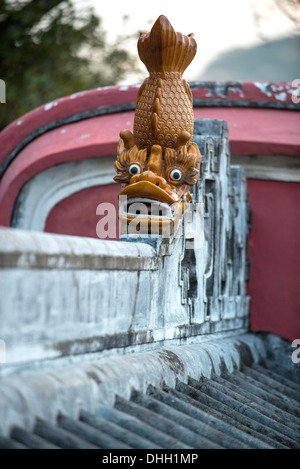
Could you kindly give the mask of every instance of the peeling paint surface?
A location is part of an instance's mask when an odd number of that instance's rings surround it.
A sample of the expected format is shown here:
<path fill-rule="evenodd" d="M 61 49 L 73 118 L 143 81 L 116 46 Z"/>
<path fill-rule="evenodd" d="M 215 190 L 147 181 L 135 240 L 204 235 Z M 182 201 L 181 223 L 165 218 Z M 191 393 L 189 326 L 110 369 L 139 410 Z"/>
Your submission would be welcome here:
<path fill-rule="evenodd" d="M 79 91 L 81 92 L 72 93 L 74 94 L 70 95 L 70 99 L 72 99 L 76 98 L 80 96 L 84 96 L 85 92 L 86 91 Z"/>
<path fill-rule="evenodd" d="M 285 101 L 287 98 L 287 93 L 283 91 L 281 92 L 280 92 L 276 94 L 275 95 L 276 99 L 280 101 Z"/>
<path fill-rule="evenodd" d="M 47 111 L 58 105 L 58 102 L 56 101 L 52 101 L 54 102 L 47 103 L 44 107 L 45 110 Z"/>

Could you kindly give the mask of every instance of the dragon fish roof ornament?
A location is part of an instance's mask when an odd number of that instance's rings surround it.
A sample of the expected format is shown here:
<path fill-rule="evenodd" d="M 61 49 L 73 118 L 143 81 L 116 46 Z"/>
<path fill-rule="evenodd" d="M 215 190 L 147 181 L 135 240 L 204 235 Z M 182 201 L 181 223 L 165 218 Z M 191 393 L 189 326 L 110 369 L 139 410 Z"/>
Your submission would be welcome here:
<path fill-rule="evenodd" d="M 133 132 L 129 130 L 121 130 L 115 165 L 117 173 L 113 180 L 122 184 L 122 189 L 119 195 L 119 218 L 121 222 L 121 234 L 133 233 L 146 234 L 162 234 L 166 232 L 173 233 L 176 229 L 183 213 L 191 200 L 190 188 L 197 182 L 201 158 L 197 144 L 192 142 L 194 121 L 192 95 L 188 84 L 181 76 L 196 54 L 197 45 L 193 33 L 186 36 L 175 31 L 167 18 L 161 14 L 149 33 L 141 33 L 138 42 L 138 50 L 139 56 L 149 72 L 149 77 L 145 79 L 138 92 Z"/>

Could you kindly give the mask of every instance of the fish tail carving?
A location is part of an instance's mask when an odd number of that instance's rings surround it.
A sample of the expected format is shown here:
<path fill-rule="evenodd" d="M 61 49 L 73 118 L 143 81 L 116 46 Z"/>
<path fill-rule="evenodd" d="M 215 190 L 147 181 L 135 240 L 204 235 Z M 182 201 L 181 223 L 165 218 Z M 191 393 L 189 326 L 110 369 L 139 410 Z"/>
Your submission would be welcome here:
<path fill-rule="evenodd" d="M 196 41 L 193 34 L 186 36 L 181 33 L 175 31 L 168 19 L 162 14 L 156 21 L 149 33 L 141 33 L 138 43 L 138 52 L 141 59 L 149 72 L 178 72 L 182 74 L 193 59 L 196 53 L 197 47 Z"/>
<path fill-rule="evenodd" d="M 149 72 L 149 76 L 142 85 L 138 94 L 134 125 L 134 138 L 139 149 L 146 148 L 149 152 L 152 145 L 158 144 L 163 148 L 175 148 L 177 139 L 181 132 L 186 131 L 191 135 L 190 142 L 192 141 L 193 129 L 193 107 L 191 91 L 186 81 L 182 79 L 182 74 L 196 54 L 197 46 L 193 33 L 186 36 L 175 31 L 168 19 L 162 14 L 157 20 L 149 33 L 141 33 L 138 43 L 138 51 L 140 58 Z"/>

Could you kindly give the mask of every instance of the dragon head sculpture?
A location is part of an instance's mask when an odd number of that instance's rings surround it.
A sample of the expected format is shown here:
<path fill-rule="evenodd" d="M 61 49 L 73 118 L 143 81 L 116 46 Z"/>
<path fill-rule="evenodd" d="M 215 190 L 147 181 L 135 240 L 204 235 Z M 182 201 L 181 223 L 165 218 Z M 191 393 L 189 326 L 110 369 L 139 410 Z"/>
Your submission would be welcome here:
<path fill-rule="evenodd" d="M 201 157 L 198 147 L 193 141 L 193 103 L 191 91 L 186 81 L 182 79 L 183 72 L 195 56 L 196 44 L 193 34 L 186 36 L 176 33 L 166 17 L 160 15 L 149 33 L 141 33 L 138 43 L 139 56 L 149 70 L 149 76 L 142 84 L 138 93 L 133 132 L 127 129 L 120 132 L 115 168 L 118 174 L 113 179 L 123 185 L 119 195 L 120 203 L 119 215 L 122 233 L 138 232 L 144 234 L 170 234 L 174 232 L 182 215 L 191 199 L 190 188 L 197 182 Z"/>

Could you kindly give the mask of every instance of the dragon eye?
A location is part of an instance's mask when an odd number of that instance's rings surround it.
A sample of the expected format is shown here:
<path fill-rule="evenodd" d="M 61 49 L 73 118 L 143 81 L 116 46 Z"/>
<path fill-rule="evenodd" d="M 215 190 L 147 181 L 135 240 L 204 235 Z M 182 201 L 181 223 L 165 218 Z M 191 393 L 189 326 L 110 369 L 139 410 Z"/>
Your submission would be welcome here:
<path fill-rule="evenodd" d="M 141 170 L 140 166 L 137 164 L 131 164 L 129 167 L 128 171 L 131 176 L 138 174 L 140 174 Z"/>
<path fill-rule="evenodd" d="M 171 171 L 170 175 L 170 179 L 177 182 L 182 178 L 182 171 L 178 169 L 175 169 Z"/>

